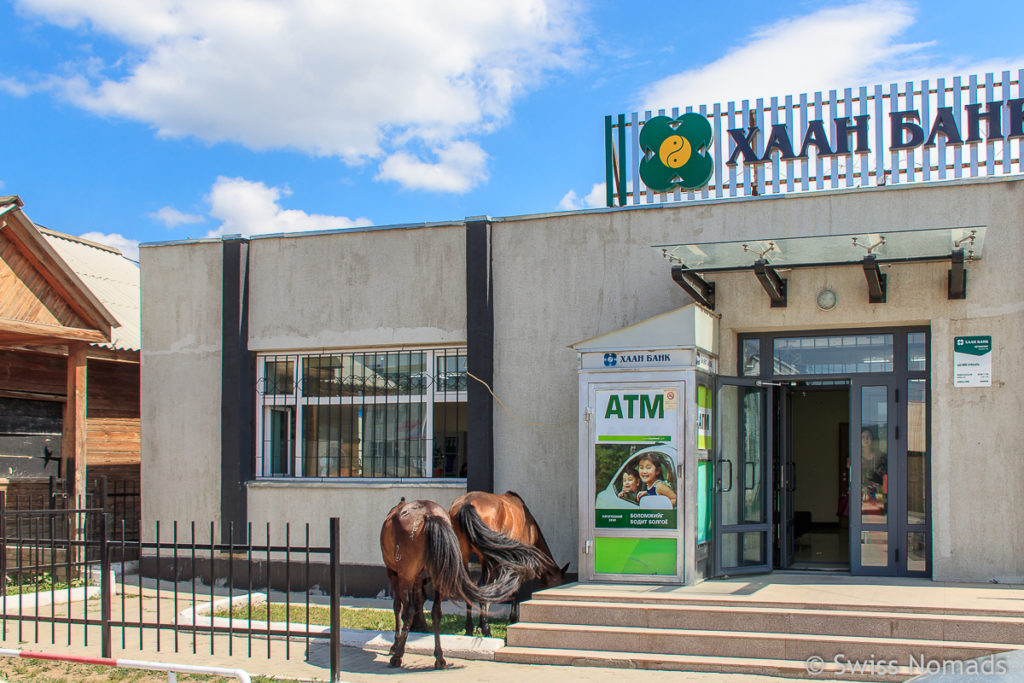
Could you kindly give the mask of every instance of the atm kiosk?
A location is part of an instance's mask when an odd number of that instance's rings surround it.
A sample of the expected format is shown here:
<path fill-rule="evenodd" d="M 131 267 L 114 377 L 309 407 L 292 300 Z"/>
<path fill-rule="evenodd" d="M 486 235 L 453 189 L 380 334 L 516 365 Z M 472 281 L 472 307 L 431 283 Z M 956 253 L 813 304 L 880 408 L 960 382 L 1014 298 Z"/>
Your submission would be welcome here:
<path fill-rule="evenodd" d="M 710 548 L 714 494 L 712 419 L 718 347 L 718 316 L 695 303 L 575 344 L 579 365 L 579 459 L 580 581 L 691 584 L 701 581 L 712 572 Z"/>

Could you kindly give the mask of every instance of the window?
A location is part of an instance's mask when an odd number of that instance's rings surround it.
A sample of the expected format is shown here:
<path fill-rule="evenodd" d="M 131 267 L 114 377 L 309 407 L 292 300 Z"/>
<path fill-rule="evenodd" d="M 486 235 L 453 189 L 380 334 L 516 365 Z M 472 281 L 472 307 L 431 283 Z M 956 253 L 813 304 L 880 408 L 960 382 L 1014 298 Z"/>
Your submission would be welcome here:
<path fill-rule="evenodd" d="M 269 354 L 258 357 L 257 406 L 258 439 L 257 476 L 261 478 L 299 477 L 316 478 L 465 478 L 467 402 L 466 349 L 438 348 L 298 354 Z"/>

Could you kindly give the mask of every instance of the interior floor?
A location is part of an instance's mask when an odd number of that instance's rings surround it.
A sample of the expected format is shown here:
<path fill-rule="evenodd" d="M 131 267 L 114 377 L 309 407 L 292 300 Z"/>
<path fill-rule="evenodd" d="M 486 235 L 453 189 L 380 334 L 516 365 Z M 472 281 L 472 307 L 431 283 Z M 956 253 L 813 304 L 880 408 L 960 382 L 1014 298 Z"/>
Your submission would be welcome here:
<path fill-rule="evenodd" d="M 818 525 L 794 540 L 794 556 L 791 568 L 800 569 L 822 569 L 849 570 L 849 528 L 837 525 Z"/>

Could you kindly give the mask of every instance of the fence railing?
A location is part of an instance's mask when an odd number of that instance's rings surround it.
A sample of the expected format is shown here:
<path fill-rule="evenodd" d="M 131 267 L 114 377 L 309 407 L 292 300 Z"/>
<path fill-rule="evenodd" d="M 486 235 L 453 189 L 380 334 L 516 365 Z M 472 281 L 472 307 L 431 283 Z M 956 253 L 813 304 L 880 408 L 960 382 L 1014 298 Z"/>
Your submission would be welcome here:
<path fill-rule="evenodd" d="M 264 642 L 268 659 L 282 648 L 287 659 L 297 651 L 308 652 L 312 641 L 329 639 L 331 680 L 337 682 L 340 669 L 340 519 L 330 518 L 328 546 L 311 545 L 309 523 L 295 533 L 287 523 L 282 537 L 273 535 L 269 523 L 261 530 L 248 523 L 244 536 L 231 525 L 226 539 L 245 538 L 245 542 L 218 542 L 222 537 L 215 525 L 155 525 L 151 539 L 131 538 L 124 520 L 115 525 L 112 514 L 99 509 L 26 511 L 5 509 L 0 496 L 0 569 L 6 578 L 0 590 L 0 631 L 5 640 L 10 629 L 17 629 L 18 641 L 48 639 L 57 643 L 59 629 L 69 646 L 74 641 L 86 646 L 99 639 L 100 656 L 110 658 L 113 643 L 119 639 L 121 649 L 154 645 L 157 651 L 167 650 L 216 653 L 219 647 L 234 656 L 236 648 L 245 647 L 250 658 Z M 97 533 L 83 533 L 94 524 Z M 317 615 L 323 611 L 327 624 Z"/>

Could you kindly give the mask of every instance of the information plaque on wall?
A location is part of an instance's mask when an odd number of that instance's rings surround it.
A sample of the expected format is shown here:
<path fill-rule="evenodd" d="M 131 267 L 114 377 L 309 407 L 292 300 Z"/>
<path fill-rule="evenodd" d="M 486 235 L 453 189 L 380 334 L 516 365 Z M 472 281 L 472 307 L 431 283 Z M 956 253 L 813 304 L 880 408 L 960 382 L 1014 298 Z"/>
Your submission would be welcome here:
<path fill-rule="evenodd" d="M 992 336 L 959 336 L 954 338 L 953 360 L 954 364 L 954 387 L 986 387 L 991 386 L 992 350 Z"/>

